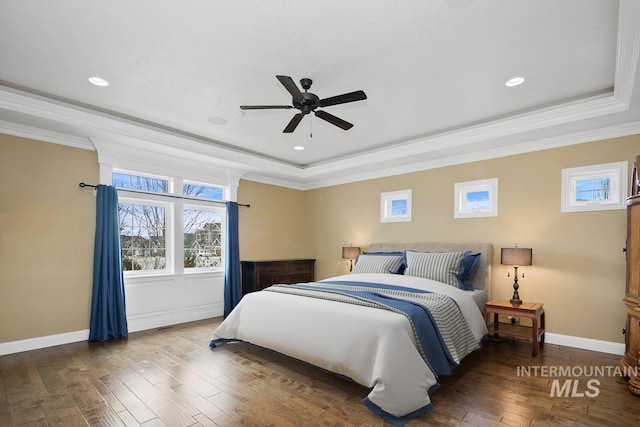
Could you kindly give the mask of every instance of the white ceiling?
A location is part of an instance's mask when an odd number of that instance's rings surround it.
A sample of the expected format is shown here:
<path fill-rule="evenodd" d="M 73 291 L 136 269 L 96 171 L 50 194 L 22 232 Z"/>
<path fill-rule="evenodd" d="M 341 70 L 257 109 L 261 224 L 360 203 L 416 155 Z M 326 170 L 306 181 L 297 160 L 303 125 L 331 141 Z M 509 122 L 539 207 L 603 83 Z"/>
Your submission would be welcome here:
<path fill-rule="evenodd" d="M 640 48 L 640 0 L 467 0 L 343 1 L 273 0 L 269 1 L 153 0 L 90 2 L 83 0 L 0 0 L 0 131 L 93 149 L 96 141 L 144 147 L 246 171 L 246 178 L 300 188 L 309 188 L 629 134 L 640 133 L 638 59 Z M 310 91 L 322 98 L 364 89 L 368 100 L 324 108 L 355 126 L 347 132 L 309 114 L 292 134 L 281 133 L 297 110 L 240 111 L 239 105 L 291 104 L 291 96 L 274 76 L 289 75 L 297 82 L 305 76 L 314 80 Z M 527 78 L 523 85 L 511 89 L 503 84 L 514 75 Z M 111 83 L 102 89 L 87 83 L 90 76 L 100 76 Z M 297 144 L 305 147 L 304 151 L 292 150 Z"/>

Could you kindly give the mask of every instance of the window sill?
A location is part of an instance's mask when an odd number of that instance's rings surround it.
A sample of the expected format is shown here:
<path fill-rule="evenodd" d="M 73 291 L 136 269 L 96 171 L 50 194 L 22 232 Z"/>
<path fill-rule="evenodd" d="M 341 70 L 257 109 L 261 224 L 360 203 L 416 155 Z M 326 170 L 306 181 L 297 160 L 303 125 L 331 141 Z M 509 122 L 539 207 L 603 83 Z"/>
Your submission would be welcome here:
<path fill-rule="evenodd" d="M 180 273 L 166 273 L 148 274 L 124 275 L 125 282 L 148 281 L 152 281 L 156 279 L 165 279 L 179 277 L 187 277 L 200 276 L 223 277 L 226 272 L 222 269 L 217 270 L 197 271 L 192 271 Z"/>

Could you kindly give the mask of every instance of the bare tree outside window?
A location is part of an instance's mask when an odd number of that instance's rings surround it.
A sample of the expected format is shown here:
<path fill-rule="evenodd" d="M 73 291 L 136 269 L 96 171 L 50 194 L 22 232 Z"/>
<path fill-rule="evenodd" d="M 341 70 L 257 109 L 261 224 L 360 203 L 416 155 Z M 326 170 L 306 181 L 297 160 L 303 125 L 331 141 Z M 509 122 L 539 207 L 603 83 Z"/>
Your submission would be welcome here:
<path fill-rule="evenodd" d="M 166 269 L 166 208 L 161 206 L 139 203 L 134 204 L 120 203 L 118 209 L 122 254 L 123 271 L 150 271 Z M 112 176 L 112 184 L 118 188 L 127 188 L 154 192 L 167 193 L 169 189 L 169 181 L 165 179 L 114 172 Z"/>
<path fill-rule="evenodd" d="M 594 179 L 588 179 L 578 180 L 576 183 L 576 200 L 585 202 L 596 201 L 605 201 L 611 199 L 611 180 L 608 178 L 596 178 Z"/>
<path fill-rule="evenodd" d="M 184 209 L 184 268 L 201 268 L 222 267 L 221 261 L 222 251 L 221 212 L 192 209 Z"/>
<path fill-rule="evenodd" d="M 215 268 L 222 267 L 222 243 L 221 216 L 223 211 L 219 209 L 211 210 L 197 209 L 184 209 L 183 215 L 184 221 L 184 268 Z M 183 183 L 183 194 L 195 197 L 214 200 L 223 200 L 224 188 L 190 183 Z"/>
<path fill-rule="evenodd" d="M 165 208 L 160 206 L 120 203 L 118 207 L 123 266 L 123 271 L 146 270 L 162 270 L 166 268 L 166 243 Z"/>
<path fill-rule="evenodd" d="M 172 209 L 169 205 L 139 199 L 132 202 L 120 203 L 118 208 L 123 266 L 123 271 L 157 271 L 167 269 L 167 256 L 168 252 L 166 235 L 167 231 L 166 225 L 168 209 Z M 202 269 L 222 267 L 222 217 L 225 208 L 202 207 L 195 201 L 188 204 L 193 205 L 183 209 L 184 268 L 198 268 Z M 112 175 L 112 184 L 118 188 L 139 190 L 162 193 L 168 193 L 170 188 L 168 179 L 115 172 Z M 223 200 L 225 188 L 192 183 L 183 183 L 182 195 L 213 200 Z"/>

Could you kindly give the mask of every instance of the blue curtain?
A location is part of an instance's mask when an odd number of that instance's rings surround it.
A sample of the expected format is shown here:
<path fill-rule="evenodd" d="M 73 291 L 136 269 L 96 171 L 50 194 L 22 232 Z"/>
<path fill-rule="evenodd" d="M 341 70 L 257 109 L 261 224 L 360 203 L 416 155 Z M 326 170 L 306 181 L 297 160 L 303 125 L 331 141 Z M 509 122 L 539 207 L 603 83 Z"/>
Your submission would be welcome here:
<path fill-rule="evenodd" d="M 93 285 L 89 341 L 104 341 L 115 338 L 127 337 L 128 333 L 126 315 L 124 286 L 120 242 L 120 234 L 118 216 L 118 201 L 116 189 L 112 186 L 98 185 L 97 190 L 95 243 L 94 250 Z"/>
<path fill-rule="evenodd" d="M 238 204 L 235 202 L 226 202 L 227 209 L 225 262 L 224 306 L 224 316 L 226 317 L 238 303 L 242 297 L 239 249 L 238 216 Z"/>

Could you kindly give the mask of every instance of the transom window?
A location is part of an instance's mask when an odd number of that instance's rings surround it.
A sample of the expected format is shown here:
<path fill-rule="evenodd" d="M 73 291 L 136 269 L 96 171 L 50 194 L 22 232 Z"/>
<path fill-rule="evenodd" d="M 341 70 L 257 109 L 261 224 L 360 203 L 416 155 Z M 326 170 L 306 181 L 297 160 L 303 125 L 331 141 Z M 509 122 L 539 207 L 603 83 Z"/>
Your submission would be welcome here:
<path fill-rule="evenodd" d="M 381 193 L 381 208 L 380 220 L 382 223 L 391 222 L 411 222 L 411 206 L 412 190 L 410 189 L 404 190 Z"/>
<path fill-rule="evenodd" d="M 147 176 L 129 174 L 123 173 L 113 172 L 112 177 L 112 186 L 119 188 L 125 188 L 164 193 L 169 193 L 169 179 L 158 178 Z"/>
<path fill-rule="evenodd" d="M 194 183 L 183 183 L 183 194 L 200 198 L 215 200 L 224 200 L 224 187 L 211 186 Z"/>
<path fill-rule="evenodd" d="M 611 199 L 611 179 L 607 177 L 600 178 L 580 179 L 576 180 L 576 201 L 581 202 L 606 201 Z"/>

